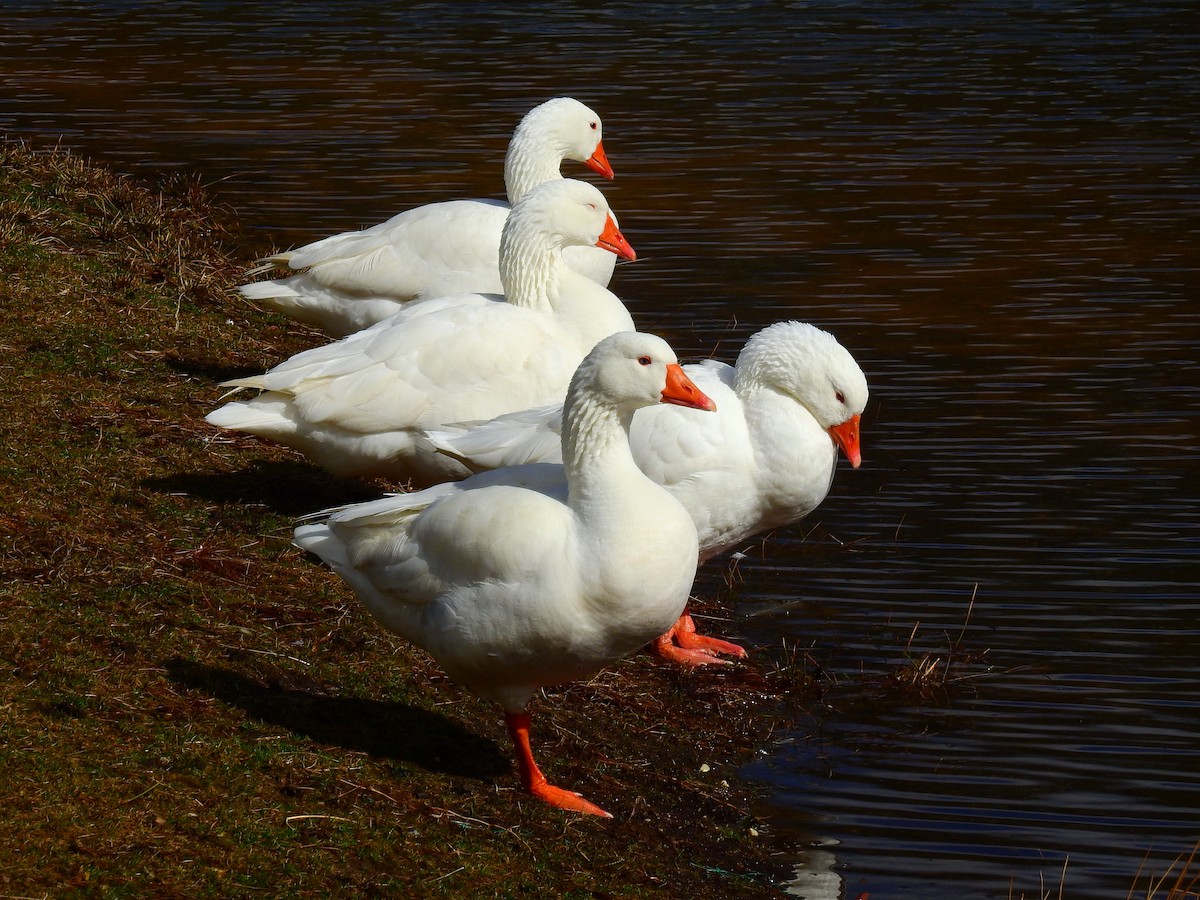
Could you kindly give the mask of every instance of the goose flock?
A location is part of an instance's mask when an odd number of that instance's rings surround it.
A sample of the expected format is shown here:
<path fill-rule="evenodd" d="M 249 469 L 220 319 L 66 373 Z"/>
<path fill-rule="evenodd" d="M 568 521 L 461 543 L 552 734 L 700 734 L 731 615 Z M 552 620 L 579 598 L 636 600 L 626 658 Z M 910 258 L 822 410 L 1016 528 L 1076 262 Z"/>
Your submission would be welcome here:
<path fill-rule="evenodd" d="M 698 634 L 685 606 L 698 565 L 759 533 L 796 522 L 814 510 L 828 493 L 840 450 L 854 468 L 861 464 L 859 422 L 868 398 L 867 379 L 849 352 L 832 335 L 804 322 L 780 321 L 751 336 L 732 365 L 710 360 L 682 367 L 663 339 L 638 331 L 624 304 L 608 287 L 617 257 L 637 258 L 598 188 L 560 175 L 561 162 L 570 158 L 611 179 L 599 115 L 573 98 L 555 98 L 529 111 L 514 131 L 504 164 L 508 201 L 455 200 L 407 210 L 370 229 L 340 234 L 259 261 L 251 273 L 279 275 L 240 286 L 243 296 L 315 327 L 337 339 L 298 354 L 259 376 L 226 382 L 225 387 L 258 393 L 225 403 L 207 416 L 209 424 L 283 443 L 338 476 L 377 476 L 422 489 L 313 514 L 295 530 L 294 543 L 323 560 L 345 580 L 379 623 L 428 652 L 456 682 L 501 706 L 514 745 L 522 789 L 555 807 L 607 817 L 608 813 L 571 791 L 551 785 L 533 760 L 529 734 L 531 697 L 543 687 L 586 678 L 649 643 L 660 656 L 682 665 L 722 664 L 746 651 L 731 641 Z"/>

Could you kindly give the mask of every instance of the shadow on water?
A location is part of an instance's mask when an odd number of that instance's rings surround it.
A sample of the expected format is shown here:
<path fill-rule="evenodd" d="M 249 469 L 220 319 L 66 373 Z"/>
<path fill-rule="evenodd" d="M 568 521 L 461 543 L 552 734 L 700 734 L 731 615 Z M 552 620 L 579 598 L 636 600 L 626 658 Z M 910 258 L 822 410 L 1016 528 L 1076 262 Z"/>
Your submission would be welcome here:
<path fill-rule="evenodd" d="M 258 677 L 177 657 L 164 663 L 171 681 L 186 689 L 207 694 L 227 704 L 241 708 L 258 721 L 280 727 L 326 745 L 364 753 L 377 758 L 403 761 L 433 772 L 488 780 L 511 772 L 510 762 L 493 741 L 476 735 L 442 715 L 400 703 L 338 696 L 317 682 L 255 662 Z"/>

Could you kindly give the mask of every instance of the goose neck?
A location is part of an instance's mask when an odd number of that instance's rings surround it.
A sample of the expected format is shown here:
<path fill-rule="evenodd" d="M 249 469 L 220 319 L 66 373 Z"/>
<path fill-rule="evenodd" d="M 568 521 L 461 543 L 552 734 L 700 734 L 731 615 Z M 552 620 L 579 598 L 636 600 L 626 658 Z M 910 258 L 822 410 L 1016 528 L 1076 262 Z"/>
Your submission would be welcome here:
<path fill-rule="evenodd" d="M 499 258 L 499 271 L 502 288 L 507 302 L 514 305 L 548 312 L 552 311 L 557 290 L 560 270 L 563 265 L 561 247 L 547 245 L 544 236 L 538 236 L 518 222 L 512 222 L 510 217 L 510 225 L 506 226 L 501 238 Z"/>
<path fill-rule="evenodd" d="M 597 496 L 609 495 L 620 485 L 630 481 L 636 482 L 641 474 L 633 459 L 628 440 L 628 431 L 633 412 L 623 412 L 611 405 L 590 397 L 568 396 L 564 411 L 562 442 L 564 468 L 569 488 L 569 496 L 573 506 L 594 502 Z"/>
<path fill-rule="evenodd" d="M 530 133 L 533 129 L 519 128 L 511 140 L 505 157 L 504 178 L 508 202 L 514 205 L 533 188 L 544 182 L 562 177 L 560 172 L 561 156 L 554 153 L 544 139 L 539 139 Z"/>

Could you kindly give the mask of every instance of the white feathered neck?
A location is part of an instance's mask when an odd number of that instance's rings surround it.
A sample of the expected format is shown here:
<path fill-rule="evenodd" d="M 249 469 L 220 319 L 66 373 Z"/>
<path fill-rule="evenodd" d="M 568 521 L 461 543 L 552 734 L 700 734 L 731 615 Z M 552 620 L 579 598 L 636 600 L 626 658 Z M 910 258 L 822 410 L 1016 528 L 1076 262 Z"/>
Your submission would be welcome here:
<path fill-rule="evenodd" d="M 579 285 L 584 279 L 572 270 L 562 254 L 566 247 L 596 245 L 610 211 L 601 191 L 586 183 L 570 179 L 559 179 L 539 186 L 519 202 L 508 215 L 502 230 L 499 248 L 499 275 L 507 303 L 547 313 L 560 311 L 564 281 L 576 286 L 573 290 L 616 300 L 608 291 L 590 283 Z M 601 321 L 604 311 L 589 296 L 589 310 L 576 310 L 567 314 Z M 586 353 L 598 339 L 619 328 L 605 330 L 582 349 Z"/>
<path fill-rule="evenodd" d="M 548 313 L 553 311 L 553 297 L 566 264 L 562 255 L 563 243 L 561 236 L 554 236 L 547 228 L 546 218 L 540 206 L 532 206 L 528 202 L 516 206 L 507 218 L 502 232 L 499 251 L 499 267 L 501 283 L 506 301 L 513 305 Z"/>
<path fill-rule="evenodd" d="M 628 432 L 635 409 L 624 409 L 610 399 L 585 387 L 578 373 L 569 387 L 563 409 L 562 454 L 565 475 L 568 486 L 568 504 L 575 507 L 588 502 L 601 485 L 609 486 L 631 478 L 635 482 L 648 481 L 634 462 L 628 439 Z"/>

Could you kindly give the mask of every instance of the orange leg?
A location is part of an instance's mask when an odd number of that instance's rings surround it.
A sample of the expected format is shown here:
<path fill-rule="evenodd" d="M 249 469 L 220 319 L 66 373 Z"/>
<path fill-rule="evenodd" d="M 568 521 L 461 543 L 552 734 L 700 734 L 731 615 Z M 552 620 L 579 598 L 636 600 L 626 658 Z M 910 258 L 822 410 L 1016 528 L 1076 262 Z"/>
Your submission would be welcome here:
<path fill-rule="evenodd" d="M 572 811 L 612 818 L 610 814 L 586 800 L 580 794 L 550 785 L 534 761 L 529 739 L 530 715 L 526 712 L 505 714 L 506 723 L 515 748 L 522 788 L 535 797 L 553 806 Z"/>
<path fill-rule="evenodd" d="M 747 653 L 743 648 L 733 643 L 716 638 L 705 637 L 698 634 L 691 616 L 685 611 L 668 632 L 656 639 L 654 646 L 657 653 L 668 660 L 687 666 L 693 666 L 717 664 L 731 664 L 728 660 L 721 659 L 717 654 L 725 654 L 741 658 L 747 657 Z"/>

